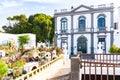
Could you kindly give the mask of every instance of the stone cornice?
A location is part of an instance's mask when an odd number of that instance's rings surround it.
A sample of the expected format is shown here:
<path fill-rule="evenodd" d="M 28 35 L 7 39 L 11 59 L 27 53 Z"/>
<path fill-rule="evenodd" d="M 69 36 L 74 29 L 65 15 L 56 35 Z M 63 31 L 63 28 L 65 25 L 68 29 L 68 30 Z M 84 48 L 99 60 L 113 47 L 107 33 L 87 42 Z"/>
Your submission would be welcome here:
<path fill-rule="evenodd" d="M 97 8 L 83 11 L 78 11 L 74 12 L 72 11 L 60 12 L 56 12 L 54 15 L 54 17 L 63 16 L 78 15 L 83 14 L 89 14 L 93 13 L 106 12 L 113 12 L 114 7 L 106 7 L 102 8 Z"/>

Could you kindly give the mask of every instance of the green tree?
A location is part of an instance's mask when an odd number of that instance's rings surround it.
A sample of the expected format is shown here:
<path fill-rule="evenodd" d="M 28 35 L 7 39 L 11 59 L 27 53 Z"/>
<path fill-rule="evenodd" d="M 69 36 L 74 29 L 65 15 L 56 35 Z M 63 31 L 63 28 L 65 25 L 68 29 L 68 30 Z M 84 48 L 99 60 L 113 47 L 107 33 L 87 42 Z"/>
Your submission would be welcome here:
<path fill-rule="evenodd" d="M 19 44 L 19 48 L 23 51 L 24 47 L 25 44 L 29 43 L 29 42 L 30 39 L 28 35 L 21 35 L 23 36 L 19 36 L 18 39 Z"/>
<path fill-rule="evenodd" d="M 9 17 L 6 19 L 9 21 L 9 26 L 11 26 L 11 22 L 10 22 L 12 19 L 13 18 Z"/>
<path fill-rule="evenodd" d="M 34 21 L 32 22 L 33 24 L 36 27 L 34 28 L 34 33 L 36 33 L 37 34 L 37 42 L 42 41 L 42 42 L 46 42 L 49 41 L 52 42 L 53 39 L 53 36 L 54 36 L 54 29 L 53 29 L 54 27 L 53 27 L 53 20 L 51 16 L 48 15 L 45 15 L 45 14 L 36 14 L 36 15 L 34 15 L 34 19 L 30 21 Z M 37 33 L 36 32 L 37 32 Z"/>
<path fill-rule="evenodd" d="M 24 14 L 18 15 L 12 17 L 8 17 L 7 20 L 8 20 L 10 25 L 6 26 L 7 25 L 2 26 L 3 30 L 8 33 L 16 34 L 27 33 L 32 33 L 36 34 L 36 38 L 37 42 L 48 42 L 52 43 L 53 42 L 54 34 L 54 18 L 48 15 L 41 13 L 42 14 L 37 14 L 31 15 L 27 18 Z"/>
<path fill-rule="evenodd" d="M 2 80 L 2 79 L 6 74 L 7 76 L 8 70 L 8 68 L 6 64 L 1 60 L 0 61 L 0 80 Z"/>
<path fill-rule="evenodd" d="M 32 31 L 31 31 L 33 27 L 32 26 L 30 23 L 28 23 L 28 18 L 24 14 L 21 14 L 21 15 L 16 15 L 17 16 L 9 17 L 7 19 L 9 21 L 9 25 L 7 26 L 5 25 L 5 26 L 2 26 L 2 28 L 4 29 L 5 32 L 7 32 L 7 33 L 12 33 L 12 34 L 20 34 L 20 33 L 32 33 Z M 13 22 L 12 21 L 13 21 Z M 12 23 L 11 22 L 12 22 Z"/>

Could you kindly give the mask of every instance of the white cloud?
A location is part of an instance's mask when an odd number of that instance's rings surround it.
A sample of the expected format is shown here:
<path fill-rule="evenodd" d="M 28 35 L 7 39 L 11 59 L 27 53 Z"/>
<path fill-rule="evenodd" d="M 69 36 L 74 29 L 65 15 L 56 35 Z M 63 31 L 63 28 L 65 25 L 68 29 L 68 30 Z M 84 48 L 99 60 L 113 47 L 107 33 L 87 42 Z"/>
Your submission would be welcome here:
<path fill-rule="evenodd" d="M 0 3 L 1 5 L 0 6 L 3 8 L 13 7 L 22 5 L 22 3 L 18 3 L 17 1 L 13 0 L 5 0 L 1 2 Z"/>
<path fill-rule="evenodd" d="M 21 1 L 28 2 L 33 2 L 46 3 L 58 3 L 62 1 L 63 0 L 23 0 Z"/>

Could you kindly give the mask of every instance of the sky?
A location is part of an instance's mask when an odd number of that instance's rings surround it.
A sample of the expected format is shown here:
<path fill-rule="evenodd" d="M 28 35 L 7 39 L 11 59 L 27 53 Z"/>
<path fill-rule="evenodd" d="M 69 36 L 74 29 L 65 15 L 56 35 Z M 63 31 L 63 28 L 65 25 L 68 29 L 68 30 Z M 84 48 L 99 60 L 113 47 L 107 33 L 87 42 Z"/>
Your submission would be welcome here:
<path fill-rule="evenodd" d="M 31 15 L 33 15 L 39 13 L 45 13 L 45 14 L 53 16 L 54 14 L 54 10 L 69 9 L 70 9 L 72 5 L 74 8 L 82 4 L 84 5 L 88 5 L 88 6 L 92 5 L 96 5 L 105 4 L 114 3 L 115 7 L 118 7 L 120 2 L 120 0 L 0 0 L 0 30 L 2 30 L 1 26 L 2 27 L 4 25 L 8 25 L 7 17 L 11 16 L 10 17 L 17 15 L 24 14 L 28 17 Z"/>

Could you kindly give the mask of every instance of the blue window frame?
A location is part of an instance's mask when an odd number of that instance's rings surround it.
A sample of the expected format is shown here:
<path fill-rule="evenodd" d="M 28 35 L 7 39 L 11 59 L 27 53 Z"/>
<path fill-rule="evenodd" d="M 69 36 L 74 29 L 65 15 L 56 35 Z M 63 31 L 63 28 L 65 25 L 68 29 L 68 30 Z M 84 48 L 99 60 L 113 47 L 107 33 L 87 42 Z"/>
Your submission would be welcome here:
<path fill-rule="evenodd" d="M 67 23 L 68 25 L 67 20 L 66 18 L 62 18 L 61 21 L 61 32 L 64 33 L 67 31 Z"/>
<path fill-rule="evenodd" d="M 80 16 L 82 17 L 79 17 L 78 25 L 79 27 L 78 26 L 79 31 L 85 31 L 86 23 L 85 17 L 84 16 Z"/>
<path fill-rule="evenodd" d="M 106 26 L 105 22 L 106 24 L 105 15 L 99 15 L 98 18 L 98 29 L 101 30 L 105 30 L 106 28 Z"/>

